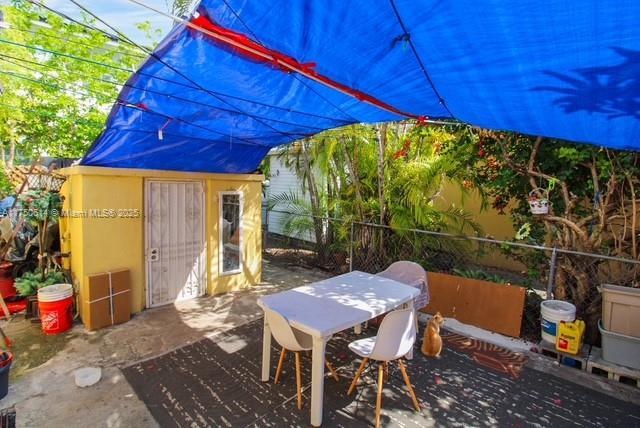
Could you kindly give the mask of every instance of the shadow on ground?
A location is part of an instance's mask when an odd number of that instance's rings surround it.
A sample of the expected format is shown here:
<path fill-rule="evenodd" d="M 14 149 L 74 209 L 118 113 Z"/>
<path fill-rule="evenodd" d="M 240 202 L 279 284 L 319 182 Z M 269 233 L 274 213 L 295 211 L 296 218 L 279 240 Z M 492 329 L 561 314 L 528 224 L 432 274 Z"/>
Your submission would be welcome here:
<path fill-rule="evenodd" d="M 560 426 L 575 424 L 582 426 L 640 426 L 640 407 L 611 397 L 527 367 L 522 370 L 518 379 L 488 369 L 475 363 L 470 355 L 447 348 L 440 359 L 425 359 L 416 347 L 416 358 L 408 364 L 409 373 L 423 408 L 415 413 L 400 374 L 392 370 L 384 393 L 382 418 L 385 425 L 409 427 L 442 426 L 477 426 L 482 425 L 521 426 L 525 425 Z M 232 330 L 213 340 L 205 339 L 160 357 L 124 368 L 125 377 L 161 426 L 307 426 L 309 421 L 309 393 L 305 390 L 303 411 L 297 411 L 295 399 L 295 381 L 292 356 L 286 361 L 281 384 L 260 382 L 262 323 L 258 320 Z M 358 363 L 346 349 L 347 343 L 355 338 L 351 332 L 343 332 L 330 341 L 327 350 L 329 357 L 339 369 L 341 382 L 326 378 L 323 426 L 367 426 L 374 422 L 376 388 L 372 376 L 366 376 L 357 393 L 347 398 L 346 390 Z M 303 382 L 308 386 L 310 378 L 310 358 L 303 358 Z M 274 348 L 272 361 L 275 365 L 278 349 Z"/>

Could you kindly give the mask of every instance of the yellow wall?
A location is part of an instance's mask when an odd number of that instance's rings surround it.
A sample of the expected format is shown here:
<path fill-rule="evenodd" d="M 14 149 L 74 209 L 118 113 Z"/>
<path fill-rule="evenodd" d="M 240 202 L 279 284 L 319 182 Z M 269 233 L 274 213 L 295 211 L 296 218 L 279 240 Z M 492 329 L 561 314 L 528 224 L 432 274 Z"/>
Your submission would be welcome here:
<path fill-rule="evenodd" d="M 486 210 L 481 209 L 481 198 L 476 189 L 464 195 L 458 186 L 453 183 L 445 183 L 442 193 L 442 197 L 435 202 L 435 206 L 442 209 L 446 209 L 451 205 L 462 208 L 472 215 L 473 220 L 479 224 L 484 232 L 482 236 L 499 240 L 513 241 L 515 234 L 514 226 L 508 213 L 511 206 L 505 207 L 505 215 L 501 215 L 489 205 Z M 483 264 L 514 271 L 523 271 L 526 267 L 520 263 L 510 258 L 504 256 L 497 245 L 486 245 L 483 247 L 485 254 L 479 259 Z"/>
<path fill-rule="evenodd" d="M 434 202 L 437 208 L 446 209 L 451 205 L 462 208 L 473 216 L 473 220 L 480 224 L 486 237 L 502 240 L 513 240 L 515 232 L 509 214 L 501 215 L 489 205 L 487 209 L 481 210 L 481 198 L 477 190 L 473 190 L 464 196 L 458 185 L 449 182 L 445 184 L 441 193 L 442 197 Z M 508 208 L 506 208 L 504 213 L 508 213 Z"/>
<path fill-rule="evenodd" d="M 181 173 L 177 172 L 86 167 L 72 167 L 61 170 L 68 178 L 63 187 L 65 217 L 61 221 L 62 250 L 71 254 L 67 264 L 70 268 L 82 302 L 85 295 L 88 275 L 127 267 L 131 273 L 132 298 L 131 307 L 132 312 L 139 312 L 146 306 L 144 218 L 144 179 L 183 180 L 197 180 L 205 183 L 206 201 L 207 283 L 207 294 L 216 294 L 234 290 L 256 284 L 261 280 L 261 249 L 262 245 L 261 220 L 261 188 L 263 175 Z M 243 195 L 243 268 L 241 273 L 220 277 L 218 268 L 219 238 L 219 191 L 226 190 L 241 191 Z M 142 216 L 135 218 L 97 218 L 91 210 L 119 210 L 138 209 Z M 87 309 L 81 304 L 81 312 Z"/>
<path fill-rule="evenodd" d="M 262 217 L 261 213 L 262 193 L 262 187 L 261 182 L 243 182 L 207 180 L 207 205 L 209 209 L 207 228 L 208 247 L 210 248 L 210 253 L 208 269 L 210 278 L 216 279 L 209 282 L 208 293 L 213 294 L 235 290 L 261 281 L 262 247 Z M 220 198 L 219 191 L 241 191 L 243 195 L 242 235 L 243 259 L 242 274 L 220 275 L 219 219 Z"/>

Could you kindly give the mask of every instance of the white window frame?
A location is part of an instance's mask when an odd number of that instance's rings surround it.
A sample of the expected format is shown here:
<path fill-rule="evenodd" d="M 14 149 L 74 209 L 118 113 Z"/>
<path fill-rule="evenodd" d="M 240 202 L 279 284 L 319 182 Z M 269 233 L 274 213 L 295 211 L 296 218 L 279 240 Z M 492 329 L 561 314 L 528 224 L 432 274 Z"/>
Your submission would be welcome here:
<path fill-rule="evenodd" d="M 238 274 L 243 272 L 244 252 L 243 240 L 244 236 L 243 227 L 243 209 L 244 201 L 243 192 L 239 191 L 222 191 L 218 193 L 219 197 L 219 216 L 218 220 L 219 236 L 219 276 L 225 276 Z M 224 196 L 227 195 L 235 195 L 239 196 L 239 252 L 239 268 L 229 271 L 224 271 L 224 253 L 223 230 L 223 212 Z"/>

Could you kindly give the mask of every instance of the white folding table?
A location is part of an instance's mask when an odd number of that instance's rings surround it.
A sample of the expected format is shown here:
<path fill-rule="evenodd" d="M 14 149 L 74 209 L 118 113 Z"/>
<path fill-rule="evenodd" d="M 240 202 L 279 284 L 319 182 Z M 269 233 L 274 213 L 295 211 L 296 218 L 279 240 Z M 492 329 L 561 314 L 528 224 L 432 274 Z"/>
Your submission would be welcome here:
<path fill-rule="evenodd" d="M 312 362 L 311 407 L 311 425 L 320 427 L 322 420 L 325 349 L 327 341 L 336 333 L 361 324 L 375 317 L 405 304 L 413 304 L 413 300 L 419 293 L 418 289 L 387 278 L 358 271 L 354 271 L 349 273 L 286 291 L 262 297 L 257 301 L 261 307 L 271 309 L 280 313 L 288 320 L 291 326 L 311 335 L 313 339 Z M 265 316 L 264 323 L 262 369 L 262 381 L 269 382 L 270 374 L 271 332 Z"/>

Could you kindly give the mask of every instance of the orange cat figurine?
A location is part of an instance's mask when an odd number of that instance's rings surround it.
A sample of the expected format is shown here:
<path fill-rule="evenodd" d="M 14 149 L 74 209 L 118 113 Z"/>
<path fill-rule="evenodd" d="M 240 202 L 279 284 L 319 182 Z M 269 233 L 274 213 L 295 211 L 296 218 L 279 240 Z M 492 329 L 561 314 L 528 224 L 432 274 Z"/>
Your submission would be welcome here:
<path fill-rule="evenodd" d="M 443 344 L 440 334 L 440 327 L 443 323 L 444 319 L 438 311 L 429 321 L 425 330 L 423 340 L 421 351 L 426 356 L 439 358 L 442 350 Z"/>

